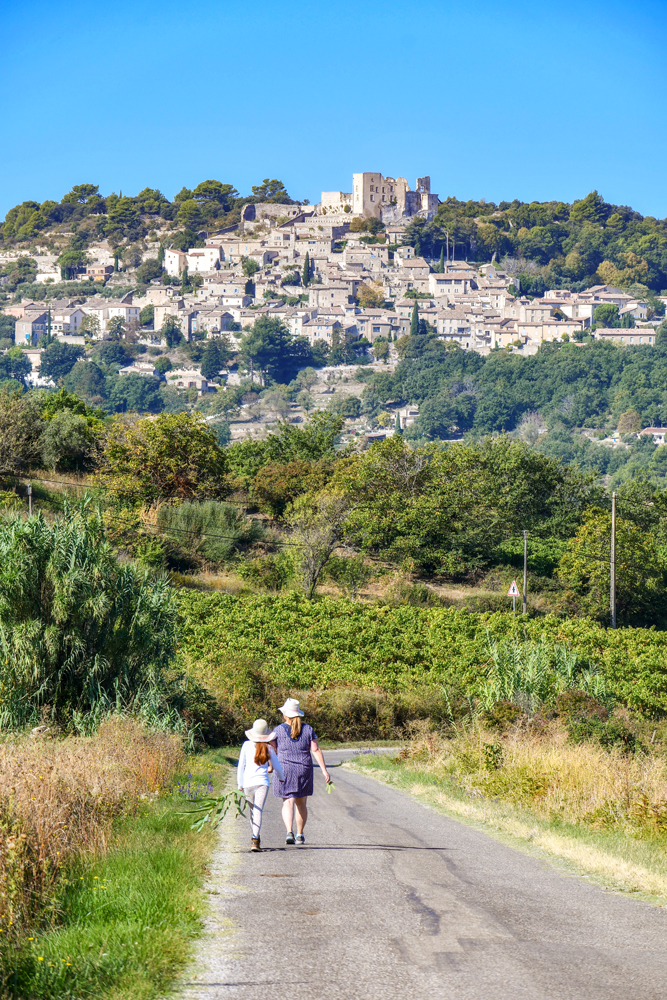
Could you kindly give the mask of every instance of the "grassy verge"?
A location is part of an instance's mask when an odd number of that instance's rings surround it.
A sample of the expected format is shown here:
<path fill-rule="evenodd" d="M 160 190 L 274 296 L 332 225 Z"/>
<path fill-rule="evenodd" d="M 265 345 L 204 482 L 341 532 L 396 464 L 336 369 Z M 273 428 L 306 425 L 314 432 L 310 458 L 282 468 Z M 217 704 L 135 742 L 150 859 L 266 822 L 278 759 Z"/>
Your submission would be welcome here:
<path fill-rule="evenodd" d="M 667 856 L 665 837 L 646 838 L 633 836 L 623 830 L 599 830 L 555 818 L 547 819 L 529 808 L 506 801 L 488 799 L 462 788 L 453 778 L 428 772 L 423 766 L 391 757 L 370 755 L 345 763 L 344 767 L 371 773 L 375 778 L 396 787 L 445 814 L 483 831 L 515 848 L 553 863 L 569 873 L 575 873 L 613 890 L 631 894 L 658 905 L 667 905 Z"/>
<path fill-rule="evenodd" d="M 216 835 L 209 830 L 197 835 L 190 830 L 190 818 L 181 814 L 188 802 L 179 792 L 156 799 L 143 801 L 137 813 L 118 822 L 115 847 L 102 857 L 70 866 L 57 900 L 61 917 L 43 932 L 34 930 L 3 953 L 3 997 L 13 998 L 125 1000 L 148 1000 L 165 996 L 190 957 L 192 942 L 201 932 L 206 903 L 201 887 Z M 192 769 L 191 785 L 206 784 L 209 773 L 216 788 L 224 774 L 224 757 L 214 752 L 201 755 Z"/>

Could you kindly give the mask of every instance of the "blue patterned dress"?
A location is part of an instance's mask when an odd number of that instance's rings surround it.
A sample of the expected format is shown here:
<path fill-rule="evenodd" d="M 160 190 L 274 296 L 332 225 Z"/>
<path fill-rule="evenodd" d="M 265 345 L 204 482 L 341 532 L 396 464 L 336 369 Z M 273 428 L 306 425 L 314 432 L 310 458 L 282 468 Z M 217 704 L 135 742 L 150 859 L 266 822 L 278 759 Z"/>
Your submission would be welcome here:
<path fill-rule="evenodd" d="M 313 764 L 310 750 L 312 742 L 318 740 L 310 724 L 303 724 L 300 736 L 295 741 L 291 737 L 289 724 L 285 723 L 273 730 L 277 741 L 277 755 L 284 772 L 285 780 L 281 782 L 275 773 L 273 781 L 273 792 L 276 797 L 287 798 L 309 796 L 313 794 Z"/>

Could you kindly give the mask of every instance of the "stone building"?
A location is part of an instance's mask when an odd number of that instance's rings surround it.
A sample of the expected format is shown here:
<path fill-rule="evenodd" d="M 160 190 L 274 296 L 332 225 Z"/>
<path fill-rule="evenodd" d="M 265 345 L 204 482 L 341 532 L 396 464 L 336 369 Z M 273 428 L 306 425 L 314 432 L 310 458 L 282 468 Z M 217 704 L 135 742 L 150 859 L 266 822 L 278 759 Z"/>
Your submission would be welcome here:
<path fill-rule="evenodd" d="M 405 178 L 384 177 L 381 173 L 362 172 L 353 174 L 353 189 L 352 193 L 338 192 L 323 192 L 320 209 L 351 210 L 353 215 L 365 218 L 376 218 L 386 223 L 394 223 L 419 216 L 431 220 L 436 212 L 440 202 L 437 194 L 431 194 L 429 176 L 417 178 L 414 192 Z"/>

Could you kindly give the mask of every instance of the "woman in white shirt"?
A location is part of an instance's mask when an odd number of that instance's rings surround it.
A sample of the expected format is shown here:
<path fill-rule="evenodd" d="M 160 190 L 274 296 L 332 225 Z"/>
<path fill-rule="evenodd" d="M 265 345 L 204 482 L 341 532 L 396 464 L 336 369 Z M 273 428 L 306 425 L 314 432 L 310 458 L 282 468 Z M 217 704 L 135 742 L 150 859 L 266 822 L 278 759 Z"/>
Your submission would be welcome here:
<path fill-rule="evenodd" d="M 283 770 L 271 742 L 275 737 L 264 719 L 256 719 L 251 730 L 244 732 L 248 740 L 242 745 L 237 770 L 237 784 L 252 804 L 251 811 L 251 851 L 256 852 L 260 851 L 260 832 L 264 806 L 269 790 L 270 779 L 269 774 L 275 771 L 281 781 L 284 780 Z"/>

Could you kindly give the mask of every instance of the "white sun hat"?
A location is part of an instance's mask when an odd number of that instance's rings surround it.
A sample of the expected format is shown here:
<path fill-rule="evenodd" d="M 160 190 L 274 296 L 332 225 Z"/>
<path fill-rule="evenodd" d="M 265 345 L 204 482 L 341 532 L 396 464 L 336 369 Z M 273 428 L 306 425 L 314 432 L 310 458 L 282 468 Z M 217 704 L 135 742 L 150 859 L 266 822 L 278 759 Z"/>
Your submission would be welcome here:
<path fill-rule="evenodd" d="M 273 737 L 273 732 L 269 730 L 266 720 L 262 719 L 258 719 L 254 721 L 252 729 L 245 731 L 245 734 L 248 740 L 252 742 L 269 742 Z"/>
<path fill-rule="evenodd" d="M 300 708 L 299 701 L 293 698 L 287 698 L 283 706 L 279 710 L 282 714 L 288 718 L 293 718 L 298 716 L 303 717 L 304 713 Z"/>

